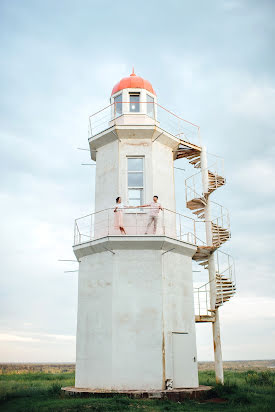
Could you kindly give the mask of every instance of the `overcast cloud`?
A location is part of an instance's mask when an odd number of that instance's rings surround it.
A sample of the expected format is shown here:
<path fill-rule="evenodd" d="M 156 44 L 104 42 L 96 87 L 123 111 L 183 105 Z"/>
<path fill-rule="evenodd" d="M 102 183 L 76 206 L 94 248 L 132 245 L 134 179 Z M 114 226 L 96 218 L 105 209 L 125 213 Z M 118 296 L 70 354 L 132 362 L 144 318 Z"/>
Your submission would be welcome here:
<path fill-rule="evenodd" d="M 202 138 L 209 151 L 225 158 L 227 185 L 215 192 L 215 199 L 230 209 L 233 239 L 224 247 L 236 258 L 238 295 L 221 309 L 221 324 L 224 360 L 274 358 L 275 338 L 274 334 L 275 306 L 274 283 L 275 153 L 274 0 L 212 0 L 128 1 L 2 0 L 0 4 L 0 41 L 1 57 L 0 74 L 1 198 L 0 361 L 74 361 L 77 300 L 77 273 L 62 273 L 77 268 L 74 263 L 60 263 L 57 259 L 72 259 L 73 219 L 91 212 L 94 206 L 94 168 L 80 165 L 89 161 L 88 152 L 77 151 L 76 147 L 87 147 L 87 117 L 108 104 L 113 84 L 130 73 L 133 64 L 137 74 L 151 81 L 162 105 L 201 126 Z M 199 325 L 197 331 L 199 361 L 213 358 L 210 325 Z M 183 189 L 186 175 L 176 171 L 177 211 L 185 212 Z M 176 161 L 179 167 L 186 167 L 184 159 Z"/>

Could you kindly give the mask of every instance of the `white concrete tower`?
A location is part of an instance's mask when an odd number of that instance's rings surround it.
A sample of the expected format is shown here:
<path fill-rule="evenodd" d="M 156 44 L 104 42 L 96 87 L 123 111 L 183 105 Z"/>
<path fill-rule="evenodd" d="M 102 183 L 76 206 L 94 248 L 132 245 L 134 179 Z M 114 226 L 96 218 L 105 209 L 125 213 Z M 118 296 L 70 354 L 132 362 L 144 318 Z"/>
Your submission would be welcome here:
<path fill-rule="evenodd" d="M 159 120 L 158 113 L 162 109 L 157 103 L 157 97 L 150 83 L 133 73 L 128 77 L 123 79 L 113 88 L 110 106 L 99 112 L 91 122 L 92 129 L 89 141 L 92 159 L 96 161 L 96 179 L 95 212 L 76 224 L 74 252 L 79 262 L 76 373 L 75 387 L 108 390 L 159 390 L 169 388 L 198 387 L 198 383 L 192 269 L 192 258 L 197 249 L 197 245 L 184 241 L 179 233 L 178 216 L 175 212 L 174 173 L 173 164 L 180 141 L 176 133 L 168 132 Z M 133 207 L 151 203 L 154 195 L 158 195 L 158 200 L 164 210 L 159 210 L 156 233 L 152 227 L 146 235 L 151 208 L 124 209 L 121 214 L 126 235 L 121 234 L 115 223 L 115 199 L 120 196 L 124 205 Z"/>

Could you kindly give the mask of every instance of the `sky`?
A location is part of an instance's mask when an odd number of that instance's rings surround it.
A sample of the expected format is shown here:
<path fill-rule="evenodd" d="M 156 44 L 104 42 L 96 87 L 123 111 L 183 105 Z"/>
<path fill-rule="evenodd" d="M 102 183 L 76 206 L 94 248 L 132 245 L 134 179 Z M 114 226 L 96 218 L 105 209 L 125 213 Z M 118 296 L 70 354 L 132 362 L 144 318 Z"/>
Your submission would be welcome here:
<path fill-rule="evenodd" d="M 89 153 L 76 148 L 87 147 L 87 128 L 89 115 L 108 105 L 112 88 L 121 78 L 129 75 L 134 64 L 136 73 L 151 82 L 157 94 L 159 103 L 181 116 L 200 125 L 202 138 L 207 150 L 224 158 L 227 184 L 215 193 L 215 198 L 230 210 L 232 237 L 224 249 L 235 257 L 238 292 L 236 296 L 220 310 L 223 359 L 275 359 L 274 228 L 275 213 L 274 200 L 275 195 L 274 136 L 275 129 L 274 26 L 275 3 L 271 0 L 169 0 L 110 1 L 102 0 L 46 0 L 0 0 L 0 82 L 1 94 L 0 101 L 1 245 L 0 312 L 0 362 L 70 362 L 75 360 L 75 344 L 77 301 L 77 272 L 63 273 L 77 269 L 75 262 L 60 262 L 59 259 L 74 259 L 72 248 L 74 219 L 93 211 L 95 168 L 81 165 L 89 162 Z M 213 360 L 213 353 L 210 324 L 197 324 L 198 360 Z M 177 210 L 185 212 L 184 187 L 185 172 L 176 171 Z M 177 161 L 177 166 L 185 168 L 184 159 Z"/>

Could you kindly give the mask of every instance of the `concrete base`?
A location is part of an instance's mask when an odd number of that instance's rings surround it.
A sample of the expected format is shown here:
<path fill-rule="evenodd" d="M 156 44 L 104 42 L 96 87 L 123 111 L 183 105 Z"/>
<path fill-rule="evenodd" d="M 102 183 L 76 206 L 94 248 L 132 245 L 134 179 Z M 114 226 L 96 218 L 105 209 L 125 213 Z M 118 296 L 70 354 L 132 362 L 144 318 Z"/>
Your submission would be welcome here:
<path fill-rule="evenodd" d="M 126 397 L 141 399 L 159 399 L 175 401 L 182 401 L 192 399 L 205 399 L 208 393 L 213 387 L 201 385 L 197 388 L 186 388 L 182 389 L 162 390 L 161 391 L 155 390 L 150 391 L 134 390 L 120 390 L 109 391 L 97 389 L 97 390 L 85 388 L 65 387 L 60 389 L 67 395 L 79 397 L 100 397 L 104 398 L 111 397 L 115 395 L 128 396 Z"/>

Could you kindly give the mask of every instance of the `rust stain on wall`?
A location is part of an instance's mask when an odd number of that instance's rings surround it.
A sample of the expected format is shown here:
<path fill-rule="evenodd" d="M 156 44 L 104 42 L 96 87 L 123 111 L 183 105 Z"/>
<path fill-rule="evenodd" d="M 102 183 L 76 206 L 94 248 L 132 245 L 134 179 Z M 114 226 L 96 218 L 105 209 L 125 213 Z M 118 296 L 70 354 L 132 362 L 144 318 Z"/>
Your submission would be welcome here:
<path fill-rule="evenodd" d="M 166 367 L 165 362 L 165 341 L 164 332 L 163 330 L 162 337 L 162 360 L 163 374 L 163 378 L 162 387 L 163 391 L 165 388 L 166 382 L 165 365 Z"/>
<path fill-rule="evenodd" d="M 127 146 L 148 146 L 148 143 L 143 142 L 137 143 L 131 143 L 127 142 Z"/>

